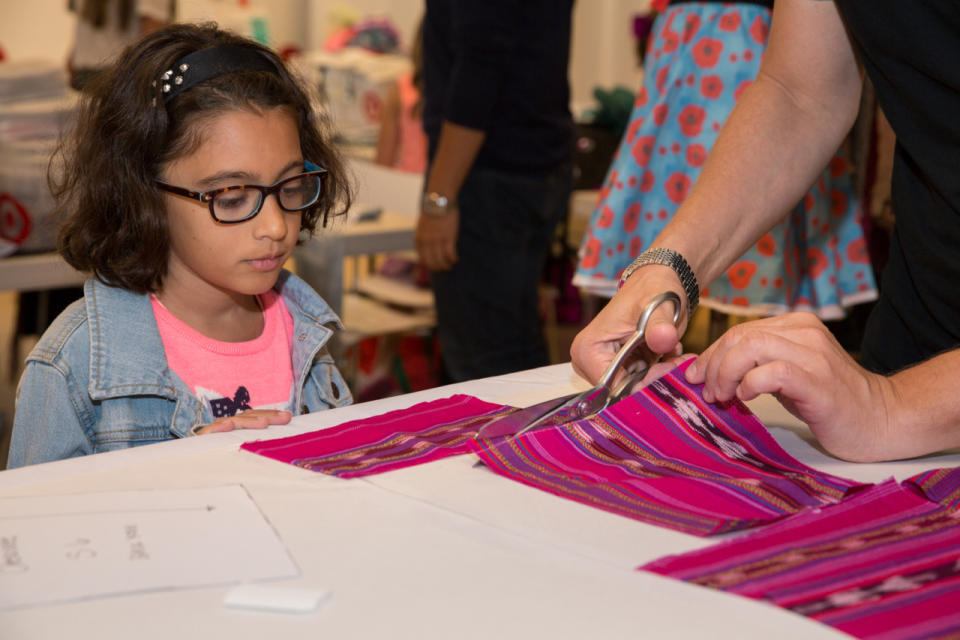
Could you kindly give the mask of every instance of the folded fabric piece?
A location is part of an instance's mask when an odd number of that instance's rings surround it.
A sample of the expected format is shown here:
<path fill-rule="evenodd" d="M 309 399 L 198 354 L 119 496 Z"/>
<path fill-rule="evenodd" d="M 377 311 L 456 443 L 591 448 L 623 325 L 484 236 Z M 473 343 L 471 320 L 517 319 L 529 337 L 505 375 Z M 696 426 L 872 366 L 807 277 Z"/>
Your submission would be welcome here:
<path fill-rule="evenodd" d="M 689 362 L 590 419 L 532 431 L 517 437 L 476 440 L 470 444 L 479 457 L 495 472 L 539 489 L 631 518 L 701 536 L 717 534 L 757 526 L 810 507 L 817 507 L 842 500 L 850 489 L 865 485 L 809 468 L 787 454 L 739 400 L 722 407 L 702 400 L 702 385 L 689 385 L 682 374 Z"/>
<path fill-rule="evenodd" d="M 802 512 L 761 530 L 695 552 L 663 558 L 639 567 L 651 572 L 769 602 L 824 623 L 858 638 L 897 640 L 956 637 L 960 630 L 960 468 L 932 470 L 898 484 L 892 480 L 858 492 L 839 504 Z"/>
<path fill-rule="evenodd" d="M 423 403 L 369 418 L 352 421 L 331 428 L 286 438 L 245 443 L 241 448 L 261 455 L 308 469 L 346 478 L 358 477 L 398 469 L 468 452 L 470 440 L 486 422 L 516 410 L 512 407 L 485 402 L 467 395 L 455 395 L 447 398 Z"/>

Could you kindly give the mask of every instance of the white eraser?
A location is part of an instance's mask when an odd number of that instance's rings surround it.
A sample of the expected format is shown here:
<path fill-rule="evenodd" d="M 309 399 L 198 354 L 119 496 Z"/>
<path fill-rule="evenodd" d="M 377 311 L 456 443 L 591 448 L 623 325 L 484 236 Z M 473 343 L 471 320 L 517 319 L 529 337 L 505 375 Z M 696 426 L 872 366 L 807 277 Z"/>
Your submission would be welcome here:
<path fill-rule="evenodd" d="M 242 584 L 229 591 L 224 599 L 224 603 L 226 607 L 289 613 L 305 613 L 312 612 L 318 609 L 321 603 L 329 598 L 330 592 L 323 590 L 284 587 L 254 584 Z"/>

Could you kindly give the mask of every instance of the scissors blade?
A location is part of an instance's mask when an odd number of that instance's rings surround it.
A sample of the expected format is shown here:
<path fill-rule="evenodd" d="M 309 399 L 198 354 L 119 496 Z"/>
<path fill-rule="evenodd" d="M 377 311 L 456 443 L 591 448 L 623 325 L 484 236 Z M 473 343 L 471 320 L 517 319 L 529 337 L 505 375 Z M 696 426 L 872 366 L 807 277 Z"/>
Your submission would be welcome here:
<path fill-rule="evenodd" d="M 489 439 L 506 436 L 513 436 L 556 410 L 578 395 L 577 393 L 571 394 L 548 400 L 522 409 L 492 421 L 483 426 L 478 432 L 476 437 L 480 439 Z"/>

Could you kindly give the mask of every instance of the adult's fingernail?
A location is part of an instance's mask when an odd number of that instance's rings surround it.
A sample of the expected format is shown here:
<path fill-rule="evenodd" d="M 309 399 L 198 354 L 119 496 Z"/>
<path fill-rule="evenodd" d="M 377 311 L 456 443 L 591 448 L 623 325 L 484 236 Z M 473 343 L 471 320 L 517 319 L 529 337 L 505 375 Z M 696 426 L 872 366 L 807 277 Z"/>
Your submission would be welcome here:
<path fill-rule="evenodd" d="M 686 376 L 688 381 L 692 381 L 698 376 L 699 372 L 697 366 L 697 362 L 695 359 L 688 367 L 686 370 Z"/>

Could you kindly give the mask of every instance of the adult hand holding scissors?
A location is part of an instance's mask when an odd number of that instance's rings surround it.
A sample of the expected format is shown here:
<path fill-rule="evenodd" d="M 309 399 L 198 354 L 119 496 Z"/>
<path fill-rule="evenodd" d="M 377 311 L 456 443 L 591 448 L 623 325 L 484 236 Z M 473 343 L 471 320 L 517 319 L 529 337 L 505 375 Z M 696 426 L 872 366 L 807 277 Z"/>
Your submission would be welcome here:
<path fill-rule="evenodd" d="M 674 324 L 674 310 L 670 304 L 658 306 L 652 314 L 646 328 L 645 347 L 650 353 L 662 356 L 681 354 L 680 338 L 688 324 L 687 295 L 675 271 L 667 266 L 656 264 L 643 266 L 642 273 L 626 279 L 620 291 L 576 337 L 571 345 L 571 356 L 575 372 L 595 384 L 613 360 L 620 347 L 637 328 L 637 322 L 649 302 L 656 296 L 665 291 L 673 291 L 684 301 L 678 323 Z M 646 354 L 638 353 L 633 356 L 634 361 L 641 359 Z M 625 369 L 631 368 L 629 362 Z"/>

